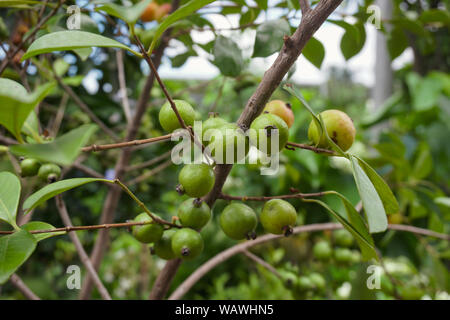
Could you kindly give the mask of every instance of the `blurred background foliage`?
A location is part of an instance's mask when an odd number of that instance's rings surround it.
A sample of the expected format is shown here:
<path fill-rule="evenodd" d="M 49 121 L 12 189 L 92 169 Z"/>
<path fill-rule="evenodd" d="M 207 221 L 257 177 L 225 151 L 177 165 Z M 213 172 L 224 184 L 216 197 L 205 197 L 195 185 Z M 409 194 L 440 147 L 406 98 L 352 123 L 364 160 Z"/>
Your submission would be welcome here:
<path fill-rule="evenodd" d="M 327 80 L 320 86 L 301 86 L 301 91 L 316 112 L 328 109 L 339 109 L 349 113 L 357 129 L 357 140 L 350 151 L 364 158 L 386 179 L 399 201 L 401 211 L 388 217 L 391 223 L 408 224 L 448 234 L 450 230 L 450 135 L 449 14 L 445 1 L 395 1 L 391 28 L 385 31 L 392 60 L 409 48 L 414 52 L 414 61 L 395 71 L 393 95 L 378 109 L 371 108 L 371 89 L 354 81 L 352 73 L 344 65 L 326 70 Z M 298 235 L 255 247 L 251 250 L 277 269 L 278 275 L 268 271 L 242 255 L 237 255 L 218 266 L 199 281 L 185 297 L 193 299 L 367 299 L 423 298 L 446 299 L 450 288 L 450 248 L 447 242 L 400 232 L 389 231 L 375 235 L 376 244 L 384 258 L 382 290 L 368 290 L 365 285 L 367 264 L 361 262 L 356 246 L 351 246 L 352 258 L 341 264 L 334 258 L 324 262 L 316 259 L 312 251 L 314 244 L 321 240 L 329 241 L 335 253 L 338 246 L 331 232 Z M 336 189 L 357 205 L 359 198 L 346 160 L 321 156 L 304 150 L 283 150 L 280 171 L 276 176 L 261 176 L 258 165 L 235 165 L 224 187 L 224 193 L 235 195 L 267 195 L 288 194 L 291 187 L 307 192 Z M 86 62 L 70 52 L 51 55 L 53 60 L 74 90 L 99 118 L 123 138 L 126 123 L 118 94 L 117 66 L 112 50 L 96 48 Z M 163 79 L 175 98 L 187 100 L 194 106 L 200 119 L 205 120 L 211 111 L 217 112 L 228 121 L 235 121 L 261 79 L 261 74 L 256 74 L 248 67 L 250 58 L 245 58 L 238 73 L 226 76 L 226 65 L 218 66 L 222 74 L 208 80 Z M 151 255 L 148 246 L 140 244 L 124 229 L 112 229 L 110 248 L 98 273 L 115 299 L 145 299 L 155 279 L 164 264 L 163 260 Z M 31 259 L 17 272 L 36 294 L 45 299 L 75 299 L 79 291 L 66 289 L 66 266 L 81 263 L 74 247 L 66 235 L 42 241 Z M 176 214 L 178 205 L 186 198 L 175 191 L 180 166 L 172 165 L 129 187 L 150 209 L 167 219 Z M 64 197 L 74 225 L 89 225 L 98 223 L 107 187 L 100 184 L 89 184 L 66 193 Z M 200 259 L 183 263 L 173 282 L 172 290 L 203 263 L 237 242 L 227 238 L 218 226 L 218 214 L 227 203 L 219 199 L 214 208 L 214 217 L 202 232 L 206 245 Z M 202 50 L 217 58 L 219 53 L 213 51 L 214 41 L 196 44 L 186 29 L 212 27 L 206 16 L 196 14 L 176 24 L 173 33 L 179 33 L 176 42 L 184 47 L 185 53 L 165 58 L 175 69 Z M 307 130 L 311 117 L 296 99 L 279 88 L 271 98 L 291 102 L 296 122 L 290 130 L 290 141 L 307 143 Z M 147 138 L 164 134 L 157 116 L 164 99 L 162 91 L 155 86 L 137 138 Z M 267 1 L 248 2 L 237 0 L 219 8 L 219 15 L 240 14 L 240 25 L 252 24 L 267 9 Z M 131 107 L 135 105 L 148 72 L 135 56 L 123 54 Z M 52 128 L 64 94 L 61 89 L 56 89 L 40 106 L 39 118 L 42 128 Z M 299 225 L 331 221 L 330 215 L 319 206 L 292 199 L 299 213 Z M 86 154 L 83 164 L 105 175 L 113 169 L 120 150 Z M 104 17 L 86 12 L 83 28 L 130 43 L 123 25 L 124 35 L 118 35 Z M 68 98 L 60 131 L 65 132 L 91 121 L 72 100 Z M 319 272 L 326 280 L 326 288 L 299 292 L 288 285 L 290 277 L 307 276 Z M 174 143 L 161 143 L 136 148 L 131 165 L 136 165 L 169 152 Z M 2 23 L 12 32 L 20 22 L 32 25 L 33 15 L 26 9 L 1 10 Z M 42 220 L 57 226 L 62 225 L 53 201 L 49 201 L 33 212 L 33 220 Z M 141 211 L 128 197 L 122 196 L 115 218 L 117 222 L 131 219 Z M 45 60 L 41 60 L 42 66 L 36 69 L 37 61 L 30 66 L 27 77 L 33 86 L 44 81 Z M 373 1 L 358 1 L 359 6 L 353 15 L 355 27 L 367 20 L 367 8 Z M 283 9 L 283 19 L 298 10 L 298 1 L 278 1 L 276 6 Z M 128 172 L 125 182 L 144 175 L 170 158 L 164 158 L 157 164 Z M 8 283 L 0 288 L 0 299 L 24 298 Z M 89 92 L 80 82 L 92 71 L 96 76 L 98 90 Z M 77 233 L 89 253 L 97 233 L 83 231 Z M 45 33 L 64 28 L 64 13 L 47 23 Z M 156 24 L 140 24 L 141 39 L 148 42 Z M 42 186 L 37 180 L 29 179 L 24 186 L 26 195 Z M 0 170 L 13 170 L 8 155 L 0 154 Z M 64 172 L 66 178 L 87 176 L 81 171 L 71 167 Z M 340 49 L 351 58 L 355 41 L 348 45 L 343 41 Z M 99 131 L 94 140 L 97 145 L 110 142 L 107 136 Z M 11 67 L 3 75 L 20 82 L 20 75 Z M 341 205 L 337 198 L 328 197 L 324 200 L 339 210 Z M 316 49 L 311 48 L 310 61 L 323 53 L 318 45 Z M 258 213 L 261 203 L 250 203 Z M 231 60 L 240 60 L 231 49 Z"/>

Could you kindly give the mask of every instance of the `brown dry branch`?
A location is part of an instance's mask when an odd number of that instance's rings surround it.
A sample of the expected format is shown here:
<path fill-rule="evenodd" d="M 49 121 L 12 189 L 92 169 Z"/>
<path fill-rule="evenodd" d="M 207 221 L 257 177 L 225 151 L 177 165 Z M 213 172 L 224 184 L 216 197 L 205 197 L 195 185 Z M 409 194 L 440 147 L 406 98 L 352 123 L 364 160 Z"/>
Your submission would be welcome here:
<path fill-rule="evenodd" d="M 105 288 L 98 275 L 82 245 L 76 233 L 69 232 L 69 236 L 74 244 L 80 258 L 85 267 L 92 278 L 101 296 L 105 300 L 111 300 L 111 297 L 106 288 Z M 68 227 L 73 227 L 71 221 L 70 217 L 67 211 L 67 209 L 60 195 L 55 197 L 57 208 L 59 212 L 64 224 Z"/>

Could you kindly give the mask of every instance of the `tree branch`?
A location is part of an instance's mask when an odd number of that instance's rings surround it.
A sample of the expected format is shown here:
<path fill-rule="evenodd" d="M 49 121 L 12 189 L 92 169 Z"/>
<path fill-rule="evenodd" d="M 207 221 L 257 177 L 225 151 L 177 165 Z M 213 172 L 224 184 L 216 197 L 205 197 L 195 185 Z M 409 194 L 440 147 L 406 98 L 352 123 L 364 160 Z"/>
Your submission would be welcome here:
<path fill-rule="evenodd" d="M 259 264 L 265 268 L 279 278 L 281 278 L 281 276 L 279 272 L 271 265 L 265 261 L 261 258 L 257 256 L 246 249 L 242 251 L 242 254 L 258 264 Z"/>
<path fill-rule="evenodd" d="M 224 262 L 233 256 L 256 245 L 285 237 L 282 235 L 267 234 L 254 240 L 246 241 L 229 248 L 226 250 L 221 252 L 206 262 L 193 273 L 175 290 L 169 298 L 169 300 L 175 300 L 180 299 L 207 273 L 218 265 Z M 445 240 L 450 241 L 450 235 L 442 234 L 428 230 L 406 225 L 389 224 L 387 229 L 409 232 L 422 235 L 439 238 Z M 314 232 L 339 229 L 344 227 L 338 223 L 322 223 L 320 224 L 313 224 L 295 227 L 293 230 L 293 234 L 297 234 L 307 232 Z"/>
<path fill-rule="evenodd" d="M 300 199 L 312 197 L 318 197 L 323 196 L 327 194 L 326 190 L 325 192 L 309 193 L 296 193 L 287 195 L 271 196 L 235 196 L 227 195 L 222 193 L 217 197 L 220 199 L 229 200 L 229 201 L 233 200 L 237 200 L 245 202 L 246 201 L 267 201 L 273 199 L 287 199 L 300 198 Z"/>
<path fill-rule="evenodd" d="M 164 298 L 177 271 L 182 261 L 181 259 L 174 259 L 166 262 L 164 267 L 159 274 L 152 288 L 149 298 L 151 300 L 160 300 Z"/>
<path fill-rule="evenodd" d="M 69 236 L 74 244 L 80 258 L 82 262 L 85 266 L 88 272 L 91 276 L 100 294 L 104 300 L 111 300 L 111 297 L 101 281 L 97 273 L 84 249 L 76 233 L 69 232 Z M 55 197 L 57 207 L 61 217 L 66 227 L 73 227 L 66 207 L 60 195 Z"/>
<path fill-rule="evenodd" d="M 17 274 L 13 274 L 10 279 L 11 282 L 27 299 L 32 300 L 41 300 L 22 280 Z"/>
<path fill-rule="evenodd" d="M 122 142 L 118 143 L 103 145 L 94 145 L 81 148 L 83 152 L 100 151 L 107 150 L 117 148 L 123 148 L 127 147 L 140 145 L 145 144 L 149 144 L 162 141 L 169 140 L 171 139 L 172 134 L 169 134 L 161 136 L 145 139 Z"/>

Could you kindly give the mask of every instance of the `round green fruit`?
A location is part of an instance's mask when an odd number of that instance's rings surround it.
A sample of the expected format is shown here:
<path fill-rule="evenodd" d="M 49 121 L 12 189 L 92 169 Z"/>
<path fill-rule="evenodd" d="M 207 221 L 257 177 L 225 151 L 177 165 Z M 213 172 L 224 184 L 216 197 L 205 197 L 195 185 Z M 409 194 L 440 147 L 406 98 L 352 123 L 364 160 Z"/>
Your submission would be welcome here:
<path fill-rule="evenodd" d="M 312 283 L 313 283 L 316 290 L 321 291 L 325 289 L 326 285 L 326 281 L 322 275 L 318 273 L 312 273 L 308 276 Z"/>
<path fill-rule="evenodd" d="M 162 235 L 163 235 L 164 229 L 162 225 L 157 223 L 148 223 L 150 224 L 132 226 L 132 233 L 135 238 L 139 241 L 143 243 L 152 243 L 157 241 L 161 239 Z M 143 212 L 138 215 L 134 220 L 136 222 L 152 222 L 152 219 L 147 213 Z"/>
<path fill-rule="evenodd" d="M 406 285 L 406 286 L 398 288 L 399 293 L 402 298 L 406 300 L 420 300 L 423 296 L 425 294 L 423 290 L 419 287 L 412 285 Z"/>
<path fill-rule="evenodd" d="M 278 129 L 278 148 L 275 148 L 275 153 L 281 151 L 285 146 L 288 141 L 289 134 L 289 130 L 288 126 L 284 120 L 278 116 L 270 113 L 266 113 L 257 117 L 252 123 L 250 127 L 250 141 L 261 151 L 269 155 L 273 154 L 272 153 L 272 134 L 273 136 Z"/>
<path fill-rule="evenodd" d="M 225 234 L 229 237 L 236 240 L 240 240 L 245 238 L 249 239 L 254 237 L 254 231 L 257 225 L 257 217 L 253 209 L 246 205 L 241 203 L 233 203 L 225 207 L 220 217 L 220 225 Z"/>
<path fill-rule="evenodd" d="M 27 177 L 34 176 L 38 173 L 40 166 L 40 164 L 38 160 L 32 158 L 29 158 L 25 159 L 20 162 L 21 174 L 22 177 Z"/>
<path fill-rule="evenodd" d="M 299 290 L 304 292 L 305 291 L 313 290 L 315 287 L 314 283 L 313 283 L 309 277 L 305 276 L 300 276 L 298 279 L 297 286 Z"/>
<path fill-rule="evenodd" d="M 183 167 L 179 174 L 179 182 L 181 185 L 183 191 L 189 196 L 195 198 L 199 198 L 209 193 L 212 189 L 214 185 L 215 180 L 215 176 L 212 167 L 206 164 L 202 163 L 203 164 L 188 164 Z"/>
<path fill-rule="evenodd" d="M 203 138 L 204 135 L 209 133 L 208 132 L 208 131 L 214 129 L 219 129 L 223 126 L 227 124 L 228 124 L 228 122 L 222 118 L 216 116 L 212 116 L 202 123 L 202 141 L 204 141 Z"/>
<path fill-rule="evenodd" d="M 313 254 L 316 259 L 321 260 L 327 260 L 331 257 L 332 253 L 332 249 L 328 242 L 323 240 L 321 240 L 314 245 L 313 250 Z"/>
<path fill-rule="evenodd" d="M 353 243 L 353 237 L 350 232 L 344 229 L 335 230 L 333 234 L 335 242 L 338 246 L 345 247 L 351 247 Z"/>
<path fill-rule="evenodd" d="M 181 222 L 184 227 L 189 227 L 195 229 L 200 229 L 207 224 L 211 217 L 211 211 L 208 205 L 204 201 L 200 201 L 196 199 L 190 198 L 181 204 L 178 210 L 178 216 Z"/>
<path fill-rule="evenodd" d="M 167 101 L 162 107 L 159 113 L 159 119 L 160 123 L 164 130 L 171 132 L 182 127 L 178 119 L 169 102 Z M 195 118 L 195 112 L 191 105 L 187 102 L 183 100 L 174 100 L 177 109 L 181 117 L 184 121 L 187 126 L 192 126 L 194 122 Z"/>
<path fill-rule="evenodd" d="M 173 229 L 170 229 L 163 232 L 161 239 L 156 242 L 155 241 L 154 250 L 155 254 L 159 257 L 166 260 L 170 260 L 176 258 L 176 257 L 172 249 L 172 239 L 173 235 L 177 232 Z"/>
<path fill-rule="evenodd" d="M 266 104 L 266 105 L 263 111 L 263 112 L 267 112 L 278 116 L 285 121 L 289 128 L 291 128 L 294 122 L 294 114 L 292 110 L 291 105 L 281 100 L 273 100 Z"/>
<path fill-rule="evenodd" d="M 209 139 L 210 142 L 207 146 L 211 153 L 211 155 L 218 164 L 233 164 L 245 158 L 249 150 L 249 141 L 243 130 L 233 123 L 229 123 L 223 125 L 215 130 L 211 130 L 205 134 L 206 140 Z"/>
<path fill-rule="evenodd" d="M 38 176 L 42 181 L 49 182 L 53 182 L 57 180 L 60 176 L 61 175 L 61 171 L 60 167 L 54 164 L 45 164 L 41 166 L 40 167 L 38 171 Z"/>
<path fill-rule="evenodd" d="M 346 248 L 336 248 L 334 252 L 334 257 L 337 263 L 344 264 L 348 264 L 352 262 L 353 256 L 351 250 L 350 250 Z"/>
<path fill-rule="evenodd" d="M 296 224 L 297 214 L 295 209 L 289 202 L 279 199 L 272 199 L 265 203 L 260 216 L 260 220 L 263 226 L 266 231 L 275 234 L 282 234 L 289 235 L 292 231 L 292 226 Z"/>
<path fill-rule="evenodd" d="M 341 111 L 332 109 L 333 110 L 326 110 L 320 114 L 325 125 L 328 135 L 343 151 L 347 151 L 352 145 L 355 139 L 356 131 L 352 119 L 345 113 Z M 312 120 L 308 130 L 308 138 L 316 145 L 321 148 L 331 148 L 324 134 L 320 137 L 320 132 L 314 120 Z"/>
<path fill-rule="evenodd" d="M 200 255 L 203 250 L 204 245 L 203 240 L 200 234 L 196 231 L 192 229 L 188 228 L 182 228 L 175 233 L 172 237 L 172 249 L 175 255 L 180 258 L 185 259 L 192 259 Z"/>

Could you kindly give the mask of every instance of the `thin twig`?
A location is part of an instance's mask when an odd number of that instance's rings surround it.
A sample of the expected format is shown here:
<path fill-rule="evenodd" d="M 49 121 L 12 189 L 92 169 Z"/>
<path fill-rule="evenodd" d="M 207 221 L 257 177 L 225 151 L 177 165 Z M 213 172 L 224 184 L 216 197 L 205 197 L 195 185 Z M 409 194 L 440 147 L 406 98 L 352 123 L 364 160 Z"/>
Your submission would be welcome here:
<path fill-rule="evenodd" d="M 117 50 L 116 53 L 116 58 L 118 73 L 118 77 L 120 89 L 119 93 L 122 101 L 122 105 L 127 121 L 128 125 L 130 123 L 132 119 L 130 107 L 127 90 L 126 83 L 125 71 L 124 70 L 123 51 L 121 50 Z"/>
<path fill-rule="evenodd" d="M 266 234 L 264 236 L 238 244 L 226 250 L 221 252 L 206 262 L 193 273 L 175 290 L 169 298 L 169 300 L 176 300 L 181 298 L 207 273 L 218 265 L 235 255 L 256 245 L 285 237 L 281 235 Z M 293 234 L 297 234 L 307 232 L 315 232 L 339 229 L 344 227 L 338 223 L 322 223 L 320 224 L 313 224 L 295 227 L 293 230 Z M 430 236 L 450 241 L 450 235 L 436 233 L 428 230 L 410 226 L 400 225 L 388 225 L 388 229 L 408 232 Z"/>
<path fill-rule="evenodd" d="M 31 300 L 41 300 L 22 280 L 17 274 L 12 274 L 11 278 L 10 279 L 11 283 L 28 299 Z"/>
<path fill-rule="evenodd" d="M 30 32 L 26 38 L 21 41 L 21 42 L 16 48 L 11 55 L 11 57 L 13 57 L 21 50 L 23 46 L 27 41 L 35 36 L 35 35 L 40 29 L 50 18 L 54 16 L 60 7 L 65 1 L 66 0 L 59 0 L 57 5 L 46 17 L 39 21 L 39 23 L 34 27 L 33 31 Z M 5 59 L 2 63 L 0 67 L 0 75 L 3 73 L 6 68 L 8 64 L 8 59 Z"/>
<path fill-rule="evenodd" d="M 128 185 L 133 185 L 142 182 L 155 175 L 162 171 L 173 163 L 171 159 L 168 160 L 164 162 L 147 172 L 127 182 Z"/>
<path fill-rule="evenodd" d="M 115 141 L 119 141 L 119 137 L 100 119 L 95 115 L 92 111 L 79 97 L 72 89 L 71 87 L 64 83 L 60 76 L 58 76 L 56 72 L 53 68 L 53 76 L 58 83 L 62 88 L 83 111 L 88 115 L 90 119 L 94 122 L 108 135 Z"/>
<path fill-rule="evenodd" d="M 311 197 L 318 197 L 323 196 L 328 194 L 325 190 L 324 192 L 310 193 L 296 193 L 287 195 L 269 196 L 233 196 L 221 193 L 218 198 L 220 199 L 227 200 L 237 200 L 245 202 L 246 201 L 267 201 L 273 199 L 288 199 L 299 198 L 301 199 Z"/>
<path fill-rule="evenodd" d="M 241 252 L 244 254 L 244 255 L 258 264 L 259 264 L 265 268 L 279 278 L 281 278 L 281 276 L 279 272 L 271 265 L 265 261 L 261 258 L 257 256 L 246 249 Z"/>
<path fill-rule="evenodd" d="M 82 226 L 69 226 L 49 229 L 32 230 L 28 232 L 32 234 L 55 233 L 67 233 L 72 231 L 93 230 L 103 229 L 120 228 L 128 228 L 134 226 L 150 224 L 153 223 L 148 221 L 140 222 L 136 222 L 132 221 L 132 222 L 117 223 L 109 224 L 94 225 Z M 14 233 L 16 231 L 0 231 L 0 235 L 5 235 Z"/>
<path fill-rule="evenodd" d="M 326 149 L 321 148 L 317 148 L 306 144 L 302 144 L 291 142 L 287 142 L 286 146 L 287 149 L 291 149 L 287 147 L 289 147 L 298 148 L 312 151 L 316 153 L 324 153 L 332 155 L 337 155 L 334 151 Z"/>
<path fill-rule="evenodd" d="M 110 295 L 107 290 L 104 286 L 99 277 L 89 258 L 82 245 L 77 235 L 73 232 L 69 232 L 69 236 L 74 244 L 80 258 L 82 262 L 85 266 L 88 272 L 92 278 L 100 294 L 104 300 L 112 300 Z M 71 221 L 70 217 L 67 211 L 65 204 L 62 199 L 61 194 L 55 197 L 57 207 L 61 217 L 66 227 L 73 227 Z"/>
<path fill-rule="evenodd" d="M 162 141 L 169 140 L 171 139 L 172 134 L 167 134 L 167 135 L 151 138 L 139 140 L 135 140 L 131 141 L 117 143 L 104 145 L 93 145 L 85 147 L 82 148 L 82 151 L 87 152 L 96 151 L 100 151 L 117 148 L 122 148 L 139 145 L 145 144 L 149 144 Z"/>
<path fill-rule="evenodd" d="M 172 150 L 170 150 L 161 155 L 144 162 L 135 165 L 131 165 L 126 168 L 126 171 L 132 171 L 142 169 L 153 165 L 157 163 L 162 160 L 166 159 L 171 156 Z"/>

